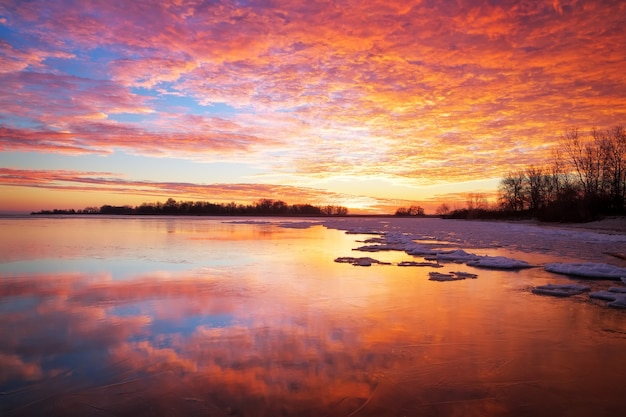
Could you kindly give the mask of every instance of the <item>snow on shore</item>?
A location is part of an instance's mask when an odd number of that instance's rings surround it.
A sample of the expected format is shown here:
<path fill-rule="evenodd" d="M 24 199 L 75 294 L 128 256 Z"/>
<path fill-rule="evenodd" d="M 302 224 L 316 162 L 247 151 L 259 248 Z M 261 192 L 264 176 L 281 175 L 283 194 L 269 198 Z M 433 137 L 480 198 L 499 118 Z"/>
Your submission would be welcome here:
<path fill-rule="evenodd" d="M 570 259 L 577 258 L 581 261 L 613 263 L 614 259 L 620 265 L 626 266 L 622 259 L 609 255 L 613 253 L 623 253 L 626 246 L 626 227 L 613 230 L 605 229 L 601 230 L 586 228 L 586 224 L 562 226 L 520 222 L 450 220 L 434 218 L 419 219 L 399 218 L 334 218 L 321 221 L 328 228 L 342 230 L 355 234 L 364 233 L 382 236 L 387 244 L 398 244 L 405 245 L 405 251 L 410 255 L 434 255 L 442 249 L 442 244 L 461 249 L 474 248 L 483 248 L 488 249 L 501 248 L 528 253 L 535 253 Z M 440 243 L 422 243 L 423 240 Z M 620 223 L 626 223 L 624 218 Z M 380 243 L 375 241 L 365 243 Z"/>

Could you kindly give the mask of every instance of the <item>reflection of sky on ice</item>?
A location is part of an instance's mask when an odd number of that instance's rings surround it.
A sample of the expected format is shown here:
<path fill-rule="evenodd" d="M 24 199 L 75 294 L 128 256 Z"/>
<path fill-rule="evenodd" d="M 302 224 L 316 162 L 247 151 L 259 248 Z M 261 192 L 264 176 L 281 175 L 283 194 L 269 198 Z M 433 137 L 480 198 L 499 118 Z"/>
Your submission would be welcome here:
<path fill-rule="evenodd" d="M 92 275 L 110 274 L 113 279 L 122 279 L 134 276 L 140 274 L 147 274 L 156 270 L 172 272 L 179 271 L 184 271 L 188 269 L 190 265 L 184 263 L 152 262 L 144 260 L 127 260 L 95 259 L 48 259 L 21 261 L 11 262 L 3 265 L 3 272 L 19 275 L 23 275 L 43 273 L 62 273 L 68 271 L 73 271 Z M 232 262 L 224 261 L 221 266 L 226 266 L 232 264 Z"/>
<path fill-rule="evenodd" d="M 512 415 L 516 414 L 557 415 L 565 409 L 578 414 L 618 412 L 620 385 L 626 375 L 618 369 L 608 374 L 603 367 L 620 358 L 626 345 L 623 314 L 581 295 L 570 301 L 537 296 L 529 288 L 548 282 L 565 283 L 573 279 L 537 268 L 515 271 L 482 269 L 456 263 L 445 263 L 442 272 L 459 271 L 477 273 L 479 278 L 445 283 L 428 281 L 429 268 L 376 265 L 366 268 L 332 262 L 335 257 L 360 253 L 351 250 L 373 235 L 352 235 L 318 226 L 307 229 L 277 227 L 270 224 L 223 224 L 220 220 L 180 219 L 180 223 L 142 219 L 108 223 L 101 241 L 92 238 L 103 221 L 79 222 L 83 236 L 23 245 L 37 248 L 0 265 L 0 304 L 0 389 L 7 394 L 0 397 L 0 412 L 12 410 L 10 415 L 95 415 L 99 412 L 126 415 L 176 410 L 183 415 L 391 415 Z M 481 248 L 472 239 L 484 239 L 490 231 L 477 232 L 470 223 L 452 223 L 457 242 L 444 248 L 458 247 L 477 254 L 528 256 L 536 263 L 561 260 L 559 251 L 534 258 L 536 252 L 500 247 L 509 237 L 492 232 L 491 247 Z M 382 227 L 433 237 L 433 247 L 441 248 L 440 232 L 432 224 L 387 220 Z M 147 243 L 150 261 L 134 270 L 142 261 L 121 259 L 143 253 L 140 246 L 106 252 L 107 245 L 123 232 L 133 237 L 134 244 Z M 587 261 L 604 249 L 599 235 L 589 244 L 577 243 L 582 251 L 572 260 Z M 373 254 L 394 262 L 421 258 L 394 251 Z M 95 267 L 77 247 L 89 235 L 88 254 L 101 253 Z M 524 248 L 553 244 L 547 234 L 537 242 L 525 237 Z M 45 270 L 46 261 L 36 264 L 40 253 L 54 260 L 55 270 Z M 616 282 L 593 281 L 593 290 L 605 290 Z M 16 272 L 15 264 L 34 262 L 35 268 Z M 167 270 L 165 259 L 186 259 Z M 380 226 L 380 221 L 359 221 L 363 227 Z M 618 238 L 607 235 L 606 245 L 614 245 Z M 29 223 L 20 225 L 28 233 Z"/>

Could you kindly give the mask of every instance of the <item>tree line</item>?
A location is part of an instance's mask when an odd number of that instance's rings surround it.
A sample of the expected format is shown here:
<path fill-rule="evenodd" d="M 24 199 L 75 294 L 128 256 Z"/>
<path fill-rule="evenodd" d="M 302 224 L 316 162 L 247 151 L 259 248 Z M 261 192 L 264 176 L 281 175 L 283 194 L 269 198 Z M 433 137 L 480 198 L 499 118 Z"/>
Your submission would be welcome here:
<path fill-rule="evenodd" d="M 554 151 L 551 163 L 541 166 L 530 165 L 523 170 L 509 173 L 499 182 L 499 204 L 502 211 L 510 213 L 525 214 L 547 221 L 587 221 L 607 215 L 626 215 L 626 131 L 621 125 L 605 130 L 593 129 L 586 135 L 575 129 L 570 129 L 562 135 L 557 147 Z"/>
<path fill-rule="evenodd" d="M 280 200 L 262 199 L 253 204 L 219 203 L 214 203 L 203 201 L 179 201 L 169 198 L 166 202 L 144 203 L 134 207 L 128 205 L 120 206 L 104 205 L 100 207 L 88 207 L 82 210 L 64 209 L 45 210 L 30 213 L 36 215 L 52 215 L 93 214 L 116 215 L 174 215 L 207 216 L 344 216 L 348 214 L 348 208 L 334 205 L 316 206 L 309 204 L 296 204 L 290 205 Z"/>
<path fill-rule="evenodd" d="M 409 207 L 404 207 L 398 208 L 394 214 L 396 216 L 416 216 L 421 217 L 425 216 L 425 210 L 421 206 L 417 206 L 413 205 Z"/>

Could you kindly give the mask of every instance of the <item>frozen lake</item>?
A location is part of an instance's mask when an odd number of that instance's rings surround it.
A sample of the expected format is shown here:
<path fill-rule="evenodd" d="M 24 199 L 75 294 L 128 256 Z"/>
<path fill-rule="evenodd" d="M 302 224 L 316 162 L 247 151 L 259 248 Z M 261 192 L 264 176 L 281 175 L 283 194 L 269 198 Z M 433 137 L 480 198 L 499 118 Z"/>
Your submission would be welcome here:
<path fill-rule="evenodd" d="M 583 416 L 622 415 L 626 375 L 626 309 L 610 308 L 606 299 L 591 298 L 590 294 L 626 287 L 619 278 L 626 269 L 626 261 L 617 256 L 626 252 L 626 235 L 524 224 L 388 218 L 290 219 L 272 218 L 98 217 L 0 218 L 0 416 L 490 416 Z M 536 295 L 532 289 L 546 284 L 586 286 L 590 289 L 567 298 Z M 609 280 L 548 272 L 545 265 L 579 274 L 608 274 Z M 366 267 L 334 260 L 366 257 L 382 262 Z M 433 280 L 436 275 L 465 279 L 441 282 Z"/>

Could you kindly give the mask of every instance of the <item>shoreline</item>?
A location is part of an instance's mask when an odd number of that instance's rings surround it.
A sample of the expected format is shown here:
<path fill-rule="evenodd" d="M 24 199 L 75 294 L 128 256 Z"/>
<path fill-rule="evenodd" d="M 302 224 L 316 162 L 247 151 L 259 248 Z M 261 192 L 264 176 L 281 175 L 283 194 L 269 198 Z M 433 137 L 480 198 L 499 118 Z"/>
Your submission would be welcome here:
<path fill-rule="evenodd" d="M 583 230 L 613 234 L 626 234 L 626 216 L 608 216 L 606 218 L 589 222 L 577 223 L 542 222 L 537 220 L 509 220 L 506 222 L 515 223 L 520 223 L 531 224 L 543 227 L 551 228 Z"/>
<path fill-rule="evenodd" d="M 453 220 L 483 222 L 503 222 L 515 224 L 527 224 L 550 228 L 560 228 L 592 231 L 613 234 L 626 234 L 626 216 L 607 216 L 606 218 L 589 222 L 583 222 L 579 223 L 573 222 L 564 223 L 554 222 L 544 222 L 534 219 L 491 219 L 487 218 L 481 219 L 446 219 L 439 216 L 432 215 L 418 216 L 399 216 L 388 214 L 358 214 L 336 215 L 249 215 L 240 214 L 238 215 L 203 215 L 181 214 L 113 214 L 95 213 L 91 214 L 77 213 L 25 213 L 16 214 L 12 213 L 0 213 L 0 218 L 31 217 L 98 217 L 102 216 L 121 217 L 196 217 L 200 218 L 205 217 L 221 217 L 225 218 L 242 217 L 259 218 L 257 217 L 270 218 L 312 218 L 328 220 L 341 218 L 344 219 L 366 219 L 370 218 L 401 219 L 417 219 L 440 218 L 444 220 Z"/>

